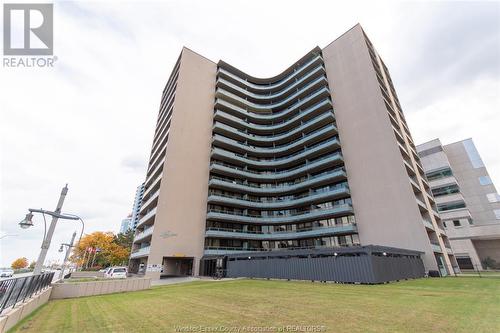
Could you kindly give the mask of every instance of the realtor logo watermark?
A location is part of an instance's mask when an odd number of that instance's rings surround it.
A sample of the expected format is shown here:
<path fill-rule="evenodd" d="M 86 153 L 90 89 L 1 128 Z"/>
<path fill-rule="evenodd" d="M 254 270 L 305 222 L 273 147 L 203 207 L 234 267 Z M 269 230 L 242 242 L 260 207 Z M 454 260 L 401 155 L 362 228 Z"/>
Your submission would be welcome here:
<path fill-rule="evenodd" d="M 4 52 L 3 67 L 53 67 L 56 58 L 53 54 L 53 4 L 31 3 L 14 3 L 3 5 L 3 48 Z"/>

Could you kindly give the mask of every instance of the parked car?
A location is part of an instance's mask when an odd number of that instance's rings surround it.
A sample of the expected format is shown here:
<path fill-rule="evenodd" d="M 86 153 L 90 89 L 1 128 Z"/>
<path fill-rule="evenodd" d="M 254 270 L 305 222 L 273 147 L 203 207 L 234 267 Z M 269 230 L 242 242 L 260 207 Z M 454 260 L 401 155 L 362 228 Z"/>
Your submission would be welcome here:
<path fill-rule="evenodd" d="M 126 278 L 127 276 L 127 267 L 110 267 L 105 274 L 105 278 Z"/>
<path fill-rule="evenodd" d="M 11 269 L 0 269 L 0 277 L 12 277 L 14 275 L 14 271 Z"/>

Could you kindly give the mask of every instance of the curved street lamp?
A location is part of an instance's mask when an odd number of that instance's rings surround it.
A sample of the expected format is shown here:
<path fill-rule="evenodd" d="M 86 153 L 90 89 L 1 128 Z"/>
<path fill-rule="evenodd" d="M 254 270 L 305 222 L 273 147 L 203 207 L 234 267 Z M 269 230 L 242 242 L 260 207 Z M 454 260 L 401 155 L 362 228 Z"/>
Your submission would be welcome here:
<path fill-rule="evenodd" d="M 68 191 L 67 183 L 62 191 L 55 211 L 51 211 L 40 209 L 28 209 L 29 213 L 25 217 L 19 224 L 22 229 L 26 229 L 34 225 L 32 220 L 33 216 L 33 213 L 40 213 L 43 215 L 45 226 L 44 236 L 42 244 L 40 253 L 34 269 L 33 274 L 40 274 L 45 260 L 46 255 L 50 246 L 51 241 L 58 219 L 75 220 L 79 220 L 82 224 L 82 230 L 80 236 L 80 241 L 83 234 L 84 228 L 84 223 L 83 219 L 76 215 L 72 214 L 62 214 L 61 209 L 66 195 Z M 46 224 L 45 215 L 52 216 L 52 220 L 47 233 L 47 228 Z"/>

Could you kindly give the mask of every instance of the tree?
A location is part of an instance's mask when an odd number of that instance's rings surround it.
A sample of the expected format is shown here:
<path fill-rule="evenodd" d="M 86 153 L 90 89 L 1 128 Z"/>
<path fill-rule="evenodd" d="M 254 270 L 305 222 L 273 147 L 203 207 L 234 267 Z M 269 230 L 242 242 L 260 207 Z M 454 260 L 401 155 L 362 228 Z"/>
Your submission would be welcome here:
<path fill-rule="evenodd" d="M 96 232 L 84 236 L 74 250 L 70 260 L 80 266 L 92 267 L 92 261 L 94 269 L 100 267 L 106 267 L 112 265 L 118 265 L 126 263 L 130 254 L 130 247 L 128 247 L 128 238 L 119 235 L 115 236 L 112 232 Z M 95 249 L 99 249 L 99 252 L 93 252 Z M 92 252 L 87 250 L 92 249 Z"/>
<path fill-rule="evenodd" d="M 134 231 L 133 229 L 129 229 L 124 233 L 118 233 L 115 237 L 115 243 L 125 248 L 130 249 L 132 246 L 133 241 L 134 237 Z"/>
<path fill-rule="evenodd" d="M 11 264 L 11 268 L 14 269 L 20 269 L 28 267 L 28 259 L 24 257 L 22 257 L 17 259 Z"/>
<path fill-rule="evenodd" d="M 29 266 L 30 269 L 34 269 L 35 265 L 36 265 L 36 261 L 32 261 Z"/>

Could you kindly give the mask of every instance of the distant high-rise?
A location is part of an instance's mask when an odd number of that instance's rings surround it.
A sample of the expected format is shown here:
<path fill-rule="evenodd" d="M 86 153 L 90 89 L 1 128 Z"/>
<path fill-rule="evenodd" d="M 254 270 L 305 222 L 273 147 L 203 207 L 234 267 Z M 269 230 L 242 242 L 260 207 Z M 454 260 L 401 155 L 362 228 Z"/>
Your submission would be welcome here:
<path fill-rule="evenodd" d="M 134 200 L 131 219 L 131 227 L 134 231 L 135 230 L 139 221 L 141 206 L 145 188 L 145 184 L 143 183 L 137 187 Z"/>
<path fill-rule="evenodd" d="M 309 260 L 318 255 L 315 250 L 326 250 L 320 257 L 336 256 L 356 257 L 375 256 L 381 260 L 413 260 L 403 251 L 387 252 L 383 250 L 356 252 L 360 245 L 374 245 L 419 251 L 426 270 L 439 270 L 443 276 L 451 272 L 456 263 L 387 68 L 360 26 L 355 26 L 323 49 L 316 47 L 279 75 L 266 79 L 253 77 L 222 61 L 216 63 L 184 47 L 163 92 L 146 177 L 144 195 L 130 261 L 130 271 L 145 270 L 150 277 L 159 278 L 160 274 L 183 275 L 211 274 L 213 265 L 219 265 L 219 258 L 231 262 L 233 253 L 250 253 L 241 259 L 252 259 L 252 253 L 279 254 L 278 258 L 294 257 Z"/>
<path fill-rule="evenodd" d="M 472 140 L 468 139 L 446 145 L 442 145 L 439 138 L 416 146 L 419 154 L 441 216 L 458 263 L 461 269 L 482 269 L 487 258 L 495 260 L 500 268 L 500 197 Z"/>
<path fill-rule="evenodd" d="M 127 218 L 122 220 L 120 230 L 119 232 L 121 233 L 125 233 L 130 229 L 132 228 L 132 219 L 130 214 Z"/>

